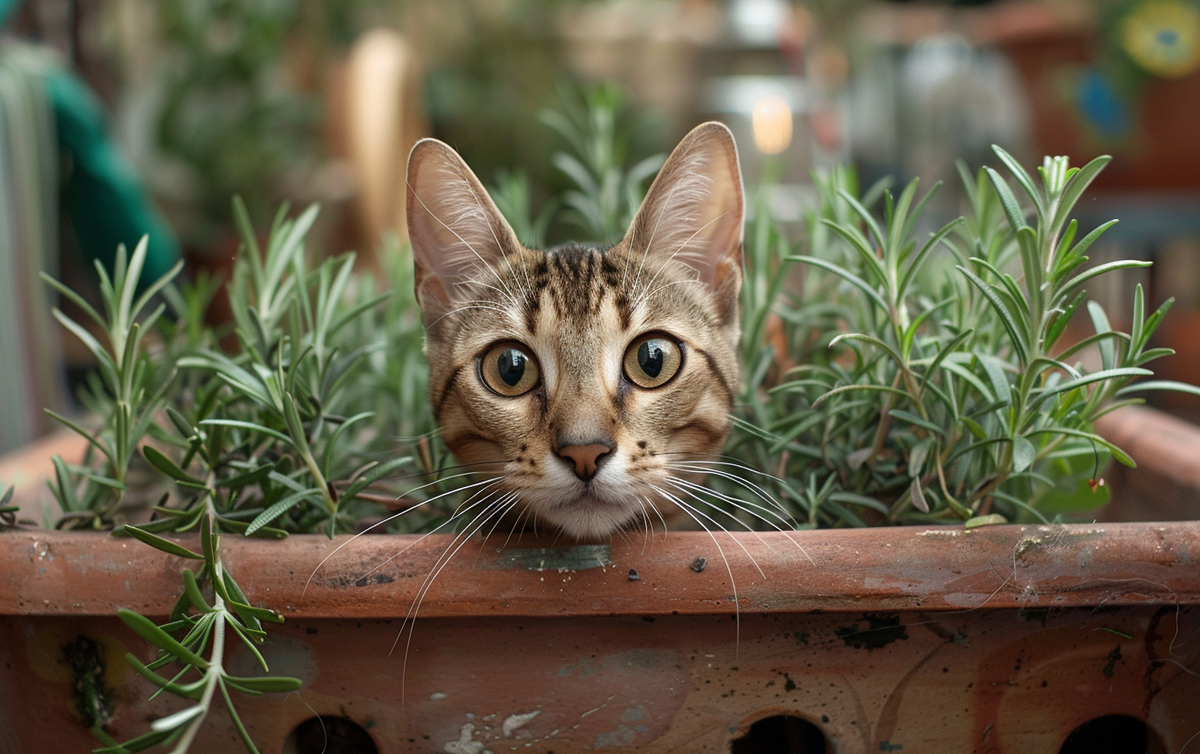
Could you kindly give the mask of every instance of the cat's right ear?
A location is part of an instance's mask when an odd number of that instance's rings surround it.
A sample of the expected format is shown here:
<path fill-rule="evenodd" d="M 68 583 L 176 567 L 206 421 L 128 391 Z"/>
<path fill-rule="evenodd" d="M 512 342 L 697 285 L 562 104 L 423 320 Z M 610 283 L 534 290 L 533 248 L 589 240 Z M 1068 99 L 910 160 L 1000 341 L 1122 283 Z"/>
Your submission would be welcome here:
<path fill-rule="evenodd" d="M 478 179 L 458 154 L 442 141 L 427 138 L 418 142 L 410 153 L 407 172 L 407 224 L 414 257 L 416 294 L 427 326 L 439 319 L 452 309 L 475 297 L 478 286 L 495 285 L 503 258 L 521 247 L 515 235 Z"/>

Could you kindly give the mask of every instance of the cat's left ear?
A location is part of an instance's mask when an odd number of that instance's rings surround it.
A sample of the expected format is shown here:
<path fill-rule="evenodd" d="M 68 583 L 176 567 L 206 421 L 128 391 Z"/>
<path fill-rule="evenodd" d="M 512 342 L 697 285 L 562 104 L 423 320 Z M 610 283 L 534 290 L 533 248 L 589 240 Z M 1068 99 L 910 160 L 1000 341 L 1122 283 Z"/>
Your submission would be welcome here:
<path fill-rule="evenodd" d="M 423 139 L 414 146 L 410 154 L 407 173 L 408 193 L 406 205 L 408 228 L 414 258 L 416 295 L 427 325 L 439 319 L 452 308 L 474 297 L 477 286 L 494 285 L 505 256 L 521 248 L 518 240 L 479 180 L 458 154 L 446 144 L 434 139 Z"/>
<path fill-rule="evenodd" d="M 729 318 L 736 317 L 738 292 L 742 277 L 742 247 L 744 216 L 744 198 L 736 145 L 728 128 L 719 122 L 707 122 L 693 129 L 671 153 L 649 190 L 625 238 L 626 247 L 635 255 L 645 253 L 649 261 L 662 265 L 683 264 L 693 269 L 715 295 L 721 313 Z"/>

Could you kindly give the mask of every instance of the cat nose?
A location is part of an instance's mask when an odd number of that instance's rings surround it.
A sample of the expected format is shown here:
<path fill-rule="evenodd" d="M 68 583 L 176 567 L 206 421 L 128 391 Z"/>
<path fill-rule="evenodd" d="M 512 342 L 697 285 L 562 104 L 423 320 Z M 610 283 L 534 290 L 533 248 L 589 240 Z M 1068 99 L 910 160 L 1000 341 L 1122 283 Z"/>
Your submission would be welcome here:
<path fill-rule="evenodd" d="M 602 443 L 595 443 L 586 445 L 570 445 L 560 446 L 557 451 L 559 457 L 573 465 L 576 476 L 583 481 L 589 481 L 595 476 L 601 463 L 609 457 L 614 448 Z"/>

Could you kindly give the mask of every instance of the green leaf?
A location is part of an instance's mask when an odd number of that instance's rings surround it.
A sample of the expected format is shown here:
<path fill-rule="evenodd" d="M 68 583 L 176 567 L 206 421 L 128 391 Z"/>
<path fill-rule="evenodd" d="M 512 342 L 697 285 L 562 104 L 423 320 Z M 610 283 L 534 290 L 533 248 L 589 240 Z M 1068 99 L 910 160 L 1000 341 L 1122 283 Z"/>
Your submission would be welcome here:
<path fill-rule="evenodd" d="M 270 428 L 251 422 L 238 420 L 220 419 L 207 419 L 200 422 L 201 425 L 208 425 L 225 426 L 246 429 L 251 431 L 260 433 L 281 441 L 292 447 L 296 446 L 290 437 Z"/>
<path fill-rule="evenodd" d="M 1036 456 L 1036 449 L 1032 442 L 1023 436 L 1017 436 L 1013 441 L 1013 450 L 1012 454 L 1013 470 L 1016 473 L 1020 473 L 1030 468 Z"/>
<path fill-rule="evenodd" d="M 169 458 L 152 446 L 147 445 L 142 447 L 142 452 L 147 461 L 159 471 L 183 485 L 199 489 L 207 489 L 205 482 L 189 474 L 180 468 Z"/>
<path fill-rule="evenodd" d="M 1001 525 L 1007 523 L 1007 519 L 1001 514 L 989 514 L 991 515 L 978 516 L 968 519 L 964 524 L 964 529 L 971 529 L 991 525 Z"/>
<path fill-rule="evenodd" d="M 1097 382 L 1142 376 L 1151 376 L 1153 372 L 1146 369 L 1128 367 L 1103 370 L 1099 372 L 1088 374 L 1078 378 L 1065 381 L 1055 385 L 1048 385 L 1044 388 L 1036 389 L 1039 393 L 1038 400 L 1043 400 L 1051 396 L 1093 383 Z"/>
<path fill-rule="evenodd" d="M 134 754 L 167 741 L 173 736 L 172 732 L 152 731 L 120 744 L 93 750 L 92 754 Z"/>
<path fill-rule="evenodd" d="M 1027 226 L 1019 206 L 1007 183 L 995 170 L 989 167 L 985 168 L 1012 228 L 1016 230 Z"/>
<path fill-rule="evenodd" d="M 1024 190 L 1036 207 L 1040 203 L 1041 195 L 1031 177 L 1018 162 L 1006 151 L 997 145 L 992 145 L 992 149 L 1009 170 Z"/>
<path fill-rule="evenodd" d="M 210 666 L 209 662 L 180 643 L 147 618 L 135 612 L 125 609 L 118 609 L 117 614 L 122 621 L 139 635 L 160 649 L 172 655 L 185 664 L 191 665 L 201 670 L 207 670 Z"/>
<path fill-rule="evenodd" d="M 207 706 L 198 704 L 193 706 L 179 711 L 160 719 L 156 720 L 151 723 L 151 728 L 155 731 L 170 731 L 186 725 L 207 712 Z"/>
<path fill-rule="evenodd" d="M 919 479 L 914 478 L 910 485 L 910 496 L 914 506 L 923 513 L 928 513 L 930 509 L 920 485 Z"/>
<path fill-rule="evenodd" d="M 1005 369 L 1005 363 L 996 357 L 986 354 L 978 354 L 977 358 L 987 374 L 992 386 L 996 400 L 1004 405 L 1010 405 L 1012 401 L 1011 389 Z"/>
<path fill-rule="evenodd" d="M 1027 348 L 1022 335 L 1023 331 L 1018 325 L 1012 314 L 988 284 L 960 264 L 957 268 L 966 275 L 972 284 L 976 286 L 992 305 L 1001 318 L 1002 323 L 1009 334 L 1013 347 L 1017 352 L 1018 358 L 1022 364 L 1027 362 L 1028 355 Z"/>
<path fill-rule="evenodd" d="M 375 416 L 375 412 L 362 412 L 347 419 L 339 425 L 325 442 L 325 452 L 323 458 L 322 470 L 328 478 L 332 475 L 333 455 L 338 441 L 345 432 L 353 425 L 358 422 Z"/>
<path fill-rule="evenodd" d="M 891 416 L 902 420 L 909 423 L 923 428 L 937 435 L 944 435 L 944 428 L 915 414 L 903 410 L 895 409 L 888 412 Z"/>
<path fill-rule="evenodd" d="M 1052 228 L 1060 227 L 1065 219 L 1084 192 L 1096 177 L 1113 158 L 1108 155 L 1102 155 L 1095 158 L 1077 171 L 1068 181 L 1061 197 L 1056 215 L 1052 220 Z"/>
<path fill-rule="evenodd" d="M 1056 435 L 1062 435 L 1086 439 L 1107 449 L 1119 463 L 1128 467 L 1135 468 L 1137 464 L 1121 449 L 1098 434 L 1062 427 L 1049 427 L 1039 429 L 1029 432 L 1029 435 L 1047 434 Z"/>
<path fill-rule="evenodd" d="M 855 391 L 861 391 L 887 393 L 908 397 L 908 393 L 898 389 L 887 386 L 866 384 L 868 385 L 855 384 L 842 386 L 828 391 L 817 398 L 812 405 L 815 407 L 823 403 L 833 396 Z"/>
<path fill-rule="evenodd" d="M 74 484 L 74 478 L 61 456 L 55 454 L 52 458 L 57 484 L 56 495 L 63 507 L 65 512 L 71 512 L 82 511 L 86 509 L 77 496 Z"/>
<path fill-rule="evenodd" d="M 213 609 L 204 598 L 200 590 L 194 573 L 189 569 L 183 569 L 183 580 L 186 594 L 193 607 L 200 612 L 208 612 Z"/>
<path fill-rule="evenodd" d="M 249 754 L 260 754 L 236 710 L 227 688 L 226 677 L 218 676 L 218 684 L 224 701 L 232 721 Z"/>
<path fill-rule="evenodd" d="M 1152 391 L 1165 390 L 1200 396 L 1200 387 L 1186 383 L 1168 380 L 1154 380 L 1135 383 L 1122 388 L 1116 392 L 1118 396 L 1145 391 Z"/>
<path fill-rule="evenodd" d="M 246 537 L 252 535 L 264 526 L 272 522 L 301 502 L 320 499 L 322 494 L 319 490 L 307 489 L 295 492 L 272 505 L 257 516 L 248 526 L 245 532 Z"/>
<path fill-rule="evenodd" d="M 161 688 L 181 697 L 196 700 L 200 699 L 203 692 L 201 686 L 184 686 L 162 677 L 150 669 L 131 653 L 126 653 L 125 658 L 137 673 Z"/>
<path fill-rule="evenodd" d="M 174 542 L 159 537 L 137 526 L 125 524 L 124 531 L 140 541 L 166 553 L 185 558 L 203 560 L 203 556 L 188 549 Z"/>
<path fill-rule="evenodd" d="M 362 474 L 349 486 L 342 496 L 341 502 L 343 506 L 371 484 L 387 476 L 411 463 L 411 457 L 401 457 L 390 459 Z M 772 440 L 776 436 L 770 435 Z"/>
<path fill-rule="evenodd" d="M 219 488 L 234 490 L 244 487 L 258 484 L 268 478 L 269 474 L 276 469 L 278 463 L 266 463 L 227 479 L 218 481 L 215 485 Z"/>
<path fill-rule="evenodd" d="M 887 304 L 877 291 L 863 280 L 847 270 L 831 262 L 814 257 L 806 256 L 788 256 L 788 261 L 812 265 L 826 270 L 844 279 L 862 292 L 883 311 L 889 310 Z"/>
<path fill-rule="evenodd" d="M 1064 293 L 1094 277 L 1115 270 L 1133 268 L 1146 268 L 1152 266 L 1152 261 L 1128 260 L 1121 260 L 1095 266 L 1078 275 L 1065 283 L 1061 289 Z"/>
<path fill-rule="evenodd" d="M 277 676 L 271 677 L 247 677 L 225 676 L 225 681 L 239 690 L 263 693 L 288 693 L 299 690 L 303 686 L 303 682 L 297 678 Z"/>

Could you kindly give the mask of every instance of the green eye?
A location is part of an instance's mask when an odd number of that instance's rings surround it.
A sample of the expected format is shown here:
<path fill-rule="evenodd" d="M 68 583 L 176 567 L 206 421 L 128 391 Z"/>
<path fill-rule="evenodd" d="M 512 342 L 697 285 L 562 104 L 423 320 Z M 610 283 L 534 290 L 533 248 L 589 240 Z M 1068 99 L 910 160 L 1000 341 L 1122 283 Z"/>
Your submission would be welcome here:
<path fill-rule="evenodd" d="M 527 393 L 538 384 L 540 373 L 536 360 L 523 345 L 511 343 L 502 343 L 491 348 L 482 358 L 479 369 L 481 378 L 485 385 L 494 392 L 507 397 L 515 397 Z"/>
<path fill-rule="evenodd" d="M 658 387 L 666 383 L 679 371 L 682 361 L 682 348 L 678 342 L 662 334 L 647 334 L 635 339 L 627 349 L 624 359 L 624 369 L 626 377 L 635 384 L 643 388 L 650 389 Z"/>

